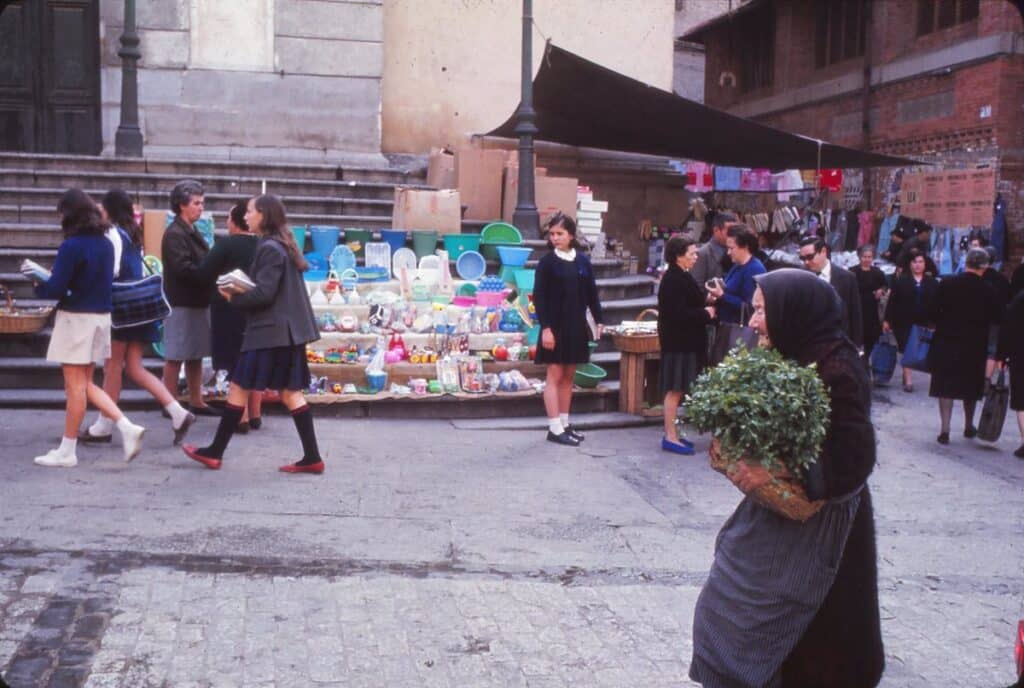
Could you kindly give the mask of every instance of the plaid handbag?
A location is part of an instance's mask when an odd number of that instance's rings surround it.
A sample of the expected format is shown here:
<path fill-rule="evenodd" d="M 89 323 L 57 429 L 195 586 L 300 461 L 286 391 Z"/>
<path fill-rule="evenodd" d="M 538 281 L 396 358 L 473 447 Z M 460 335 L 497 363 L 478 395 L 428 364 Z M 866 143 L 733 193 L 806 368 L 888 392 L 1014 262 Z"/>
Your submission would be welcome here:
<path fill-rule="evenodd" d="M 161 320 L 170 315 L 171 308 L 164 294 L 162 275 L 154 274 L 132 282 L 114 282 L 112 286 L 112 311 L 111 316 L 112 328 L 117 329 L 129 328 Z"/>

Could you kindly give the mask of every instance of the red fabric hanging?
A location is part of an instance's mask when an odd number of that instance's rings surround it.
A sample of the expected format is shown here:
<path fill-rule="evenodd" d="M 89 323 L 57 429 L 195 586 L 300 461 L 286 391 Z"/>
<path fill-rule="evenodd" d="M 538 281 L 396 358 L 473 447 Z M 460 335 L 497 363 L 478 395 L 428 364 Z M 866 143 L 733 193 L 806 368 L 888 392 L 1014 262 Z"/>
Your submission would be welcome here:
<path fill-rule="evenodd" d="M 819 188 L 834 192 L 838 192 L 842 190 L 843 180 L 843 170 L 840 168 L 832 168 L 830 169 L 822 169 Z"/>

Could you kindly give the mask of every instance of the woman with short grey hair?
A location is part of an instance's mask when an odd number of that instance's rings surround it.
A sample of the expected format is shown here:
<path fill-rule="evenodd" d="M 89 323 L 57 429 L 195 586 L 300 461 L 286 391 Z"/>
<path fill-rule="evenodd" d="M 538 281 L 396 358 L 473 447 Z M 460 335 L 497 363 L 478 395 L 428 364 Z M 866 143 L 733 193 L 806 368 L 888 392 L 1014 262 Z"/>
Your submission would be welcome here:
<path fill-rule="evenodd" d="M 163 383 L 173 395 L 177 395 L 177 384 L 181 366 L 184 361 L 189 398 L 189 410 L 196 415 L 219 415 L 218 411 L 203 402 L 201 387 L 202 359 L 211 354 L 211 337 L 209 308 L 212 286 L 201 276 L 200 265 L 210 248 L 195 227 L 204 210 L 204 189 L 197 180 L 187 179 L 176 184 L 170 194 L 170 206 L 175 218 L 166 230 L 161 243 L 165 292 L 173 312 L 164 322 L 164 362 Z"/>

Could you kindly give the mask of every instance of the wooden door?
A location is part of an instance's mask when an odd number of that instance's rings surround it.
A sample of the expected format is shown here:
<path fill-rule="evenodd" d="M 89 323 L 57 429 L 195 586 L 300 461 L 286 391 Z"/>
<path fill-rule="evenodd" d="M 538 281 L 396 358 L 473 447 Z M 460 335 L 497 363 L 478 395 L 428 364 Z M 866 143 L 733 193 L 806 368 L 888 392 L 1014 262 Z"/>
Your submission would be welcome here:
<path fill-rule="evenodd" d="M 101 150 L 100 108 L 99 31 L 98 0 L 15 0 L 0 11 L 0 149 L 33 152 L 96 154 Z"/>

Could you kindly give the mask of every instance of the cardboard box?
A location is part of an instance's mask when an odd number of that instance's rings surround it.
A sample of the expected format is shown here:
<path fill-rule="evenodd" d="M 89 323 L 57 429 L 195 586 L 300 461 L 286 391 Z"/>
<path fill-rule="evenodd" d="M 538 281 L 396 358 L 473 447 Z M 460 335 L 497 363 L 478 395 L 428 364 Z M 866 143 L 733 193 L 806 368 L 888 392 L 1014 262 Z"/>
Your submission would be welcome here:
<path fill-rule="evenodd" d="M 486 150 L 470 146 L 464 146 L 457 149 L 455 157 L 455 168 L 456 186 L 459 190 L 462 202 L 467 206 L 465 219 L 489 221 L 495 220 L 501 216 L 502 190 L 502 176 L 507 154 L 501 150 Z"/>
<path fill-rule="evenodd" d="M 163 237 L 167 226 L 167 210 L 149 210 L 143 212 L 143 241 L 144 255 L 150 255 L 154 256 L 162 261 L 162 255 L 161 246 Z"/>
<path fill-rule="evenodd" d="M 537 176 L 536 181 L 536 203 L 542 223 L 555 212 L 560 211 L 576 220 L 576 196 L 578 184 L 578 178 L 564 178 L 544 176 Z"/>
<path fill-rule="evenodd" d="M 418 230 L 437 230 L 440 234 L 461 233 L 461 204 L 459 190 L 422 190 L 396 186 L 394 196 L 392 227 L 396 229 Z"/>
<path fill-rule="evenodd" d="M 502 204 L 502 212 L 501 216 L 503 221 L 511 223 L 513 214 L 518 201 L 518 185 L 519 169 L 517 165 L 511 164 L 506 164 L 504 170 L 504 178 Z M 535 167 L 535 198 L 538 209 L 541 207 L 537 196 L 538 192 L 539 179 L 546 176 L 547 172 L 546 168 L 540 167 Z"/>
<path fill-rule="evenodd" d="M 428 160 L 427 185 L 440 189 L 456 189 L 455 156 L 452 152 L 445 149 L 433 148 L 430 153 Z"/>

